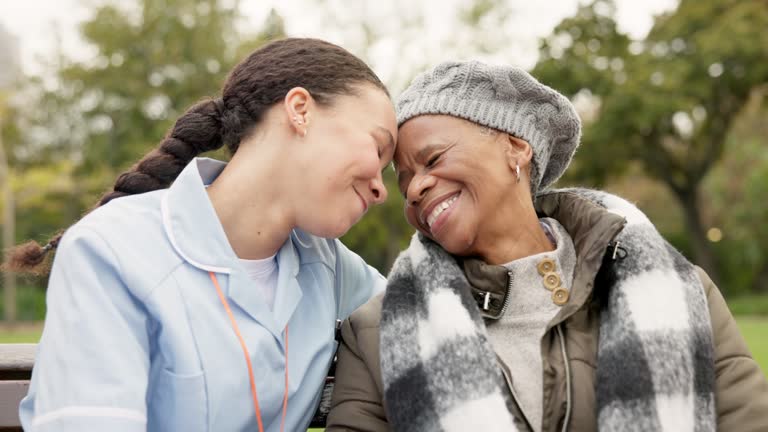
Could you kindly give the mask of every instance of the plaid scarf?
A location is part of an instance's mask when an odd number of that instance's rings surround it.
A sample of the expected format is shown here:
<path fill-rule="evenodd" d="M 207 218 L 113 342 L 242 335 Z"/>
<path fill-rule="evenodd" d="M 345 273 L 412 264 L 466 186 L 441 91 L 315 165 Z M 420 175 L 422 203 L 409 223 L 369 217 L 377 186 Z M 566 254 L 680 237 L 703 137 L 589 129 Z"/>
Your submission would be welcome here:
<path fill-rule="evenodd" d="M 626 258 L 614 261 L 599 273 L 599 289 L 608 291 L 601 314 L 596 381 L 598 429 L 602 431 L 712 431 L 716 429 L 714 394 L 714 359 L 711 327 L 705 293 L 694 267 L 660 236 L 647 217 L 634 206 L 621 198 L 603 192 L 569 188 L 568 193 L 579 195 L 610 211 L 624 216 L 628 222 L 616 239 L 626 253 Z M 509 408 L 511 399 L 468 282 L 454 258 L 433 242 L 416 233 L 407 249 L 400 254 L 391 271 L 383 304 L 380 339 L 381 363 L 388 420 L 393 431 L 516 431 L 515 422 Z"/>

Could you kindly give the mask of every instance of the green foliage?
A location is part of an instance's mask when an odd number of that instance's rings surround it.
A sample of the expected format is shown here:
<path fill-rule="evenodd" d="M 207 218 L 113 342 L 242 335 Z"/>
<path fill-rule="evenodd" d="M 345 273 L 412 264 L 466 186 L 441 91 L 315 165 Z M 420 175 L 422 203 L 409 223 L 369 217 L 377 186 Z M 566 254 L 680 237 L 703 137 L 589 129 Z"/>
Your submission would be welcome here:
<path fill-rule="evenodd" d="M 765 103 L 768 90 L 755 91 L 752 100 L 736 122 L 726 142 L 724 156 L 704 184 L 708 191 L 712 224 L 722 231 L 724 239 L 715 246 L 718 259 L 722 263 L 724 280 L 728 281 L 727 292 L 732 293 L 743 293 L 749 290 L 768 293 L 768 226 L 764 223 L 768 218 L 768 204 L 765 199 L 768 194 L 768 151 L 764 140 L 768 133 L 768 108 Z"/>
<path fill-rule="evenodd" d="M 648 175 L 662 182 L 672 191 L 682 208 L 694 259 L 709 271 L 715 280 L 720 269 L 711 246 L 707 240 L 700 191 L 703 180 L 721 158 L 730 126 L 747 102 L 751 91 L 768 82 L 768 36 L 764 30 L 768 25 L 768 10 L 761 1 L 682 0 L 676 10 L 657 19 L 649 35 L 642 41 L 631 41 L 616 29 L 612 2 L 599 0 L 580 8 L 576 15 L 563 21 L 550 36 L 542 41 L 542 56 L 533 73 L 575 99 L 580 99 L 591 111 L 584 128 L 582 147 L 576 157 L 570 179 L 599 184 L 626 171 L 629 161 L 638 161 Z"/>
<path fill-rule="evenodd" d="M 768 12 L 759 1 L 682 1 L 676 11 L 660 18 L 645 41 L 631 41 L 617 30 L 613 15 L 613 2 L 600 0 L 581 7 L 575 16 L 564 20 L 541 44 L 541 58 L 532 73 L 572 97 L 579 94 L 592 96 L 591 103 L 597 106 L 599 119 L 587 123 L 577 165 L 584 178 L 599 182 L 626 169 L 625 160 L 640 160 L 650 174 L 665 182 L 675 191 L 695 187 L 721 155 L 725 135 L 732 120 L 747 100 L 751 89 L 768 81 L 768 66 L 762 61 L 768 54 L 768 37 L 763 30 L 768 24 Z M 742 37 L 722 37 L 735 31 Z"/>
<path fill-rule="evenodd" d="M 24 102 L 15 104 L 17 112 L 13 129 L 9 126 L 3 128 L 4 137 L 13 144 L 13 164 L 16 173 L 17 211 L 17 239 L 44 239 L 78 219 L 114 181 L 118 173 L 129 167 L 158 143 L 176 118 L 199 99 L 217 95 L 228 71 L 249 52 L 269 40 L 284 35 L 282 20 L 274 12 L 269 16 L 261 34 L 238 34 L 236 25 L 239 15 L 235 3 L 218 0 L 143 0 L 132 5 L 101 1 L 89 19 L 81 24 L 81 34 L 95 54 L 89 60 L 74 63 L 63 57 L 53 67 L 51 79 L 30 78 L 16 97 Z M 226 157 L 223 151 L 215 156 Z"/>
<path fill-rule="evenodd" d="M 169 0 L 163 1 L 143 0 L 135 15 L 110 4 L 97 8 L 93 18 L 82 25 L 82 35 L 97 51 L 95 58 L 88 63 L 68 65 L 60 71 L 62 86 L 72 92 L 70 101 L 81 108 L 82 122 L 89 125 L 82 147 L 83 169 L 88 170 L 105 164 L 114 169 L 124 169 L 138 159 L 160 140 L 173 121 L 198 100 L 216 95 L 227 73 L 240 58 L 240 38 L 234 29 L 238 11 L 218 0 Z M 269 29 L 276 37 L 281 32 Z"/>
<path fill-rule="evenodd" d="M 595 95 L 609 94 L 626 81 L 623 63 L 629 56 L 629 38 L 618 30 L 614 17 L 615 7 L 613 1 L 602 1 L 580 6 L 574 16 L 565 19 L 555 27 L 551 35 L 543 39 L 540 44 L 540 58 L 533 72 L 539 78 L 566 94 L 573 95 L 584 89 L 588 89 Z"/>

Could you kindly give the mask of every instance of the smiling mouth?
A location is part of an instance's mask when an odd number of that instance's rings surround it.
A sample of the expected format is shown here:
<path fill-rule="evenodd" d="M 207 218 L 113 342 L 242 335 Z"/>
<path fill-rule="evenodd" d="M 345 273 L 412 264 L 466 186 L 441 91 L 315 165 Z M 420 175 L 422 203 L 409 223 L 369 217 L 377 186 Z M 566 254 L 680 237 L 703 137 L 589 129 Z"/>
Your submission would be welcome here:
<path fill-rule="evenodd" d="M 448 209 L 456 202 L 459 197 L 459 192 L 449 197 L 435 206 L 427 217 L 426 222 L 427 227 L 431 230 L 432 227 L 442 213 Z"/>
<path fill-rule="evenodd" d="M 361 194 L 353 187 L 353 189 L 357 195 L 360 199 L 363 207 L 363 213 L 365 213 L 368 209 L 369 205 L 368 204 Z"/>

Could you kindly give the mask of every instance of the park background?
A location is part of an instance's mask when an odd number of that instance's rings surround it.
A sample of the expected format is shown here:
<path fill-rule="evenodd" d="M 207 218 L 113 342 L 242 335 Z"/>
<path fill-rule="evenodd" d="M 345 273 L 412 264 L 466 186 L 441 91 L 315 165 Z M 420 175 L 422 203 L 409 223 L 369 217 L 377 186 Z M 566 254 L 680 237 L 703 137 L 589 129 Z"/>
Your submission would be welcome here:
<path fill-rule="evenodd" d="M 42 241 L 77 220 L 112 184 L 116 176 L 156 145 L 177 116 L 199 99 L 216 95 L 227 73 L 243 56 L 271 39 L 287 36 L 314 36 L 336 42 L 368 61 L 396 97 L 417 73 L 441 61 L 474 59 L 520 66 L 572 99 L 585 123 L 582 144 L 568 173 L 557 185 L 597 187 L 625 196 L 645 211 L 667 239 L 716 280 L 763 371 L 768 372 L 768 62 L 768 4 L 763 0 L 657 0 L 649 1 L 395 0 L 250 0 L 29 0 L 0 2 L 0 205 L 4 248 L 29 239 Z M 402 215 L 403 203 L 398 193 L 391 193 L 387 203 L 372 210 L 342 240 L 385 274 L 412 232 Z M 0 343 L 38 341 L 45 312 L 45 278 L 2 274 Z M 385 179 L 391 192 L 398 190 L 389 170 Z"/>

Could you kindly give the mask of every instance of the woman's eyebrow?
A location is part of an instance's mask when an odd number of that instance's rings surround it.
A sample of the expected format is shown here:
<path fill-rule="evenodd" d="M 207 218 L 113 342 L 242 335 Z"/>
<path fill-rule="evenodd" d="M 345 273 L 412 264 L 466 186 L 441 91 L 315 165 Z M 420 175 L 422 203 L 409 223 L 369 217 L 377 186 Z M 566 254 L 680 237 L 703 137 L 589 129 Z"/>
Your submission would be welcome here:
<path fill-rule="evenodd" d="M 432 143 L 434 144 L 429 144 L 417 151 L 415 156 L 413 160 L 417 162 L 423 161 L 433 152 L 444 148 L 446 144 L 442 144 Z M 394 168 L 399 172 L 401 168 L 397 162 L 393 160 Z"/>
<path fill-rule="evenodd" d="M 418 151 L 416 154 L 415 160 L 419 161 L 423 161 L 428 157 L 430 153 L 432 153 L 437 150 L 442 148 L 445 146 L 442 144 L 429 144 Z"/>

